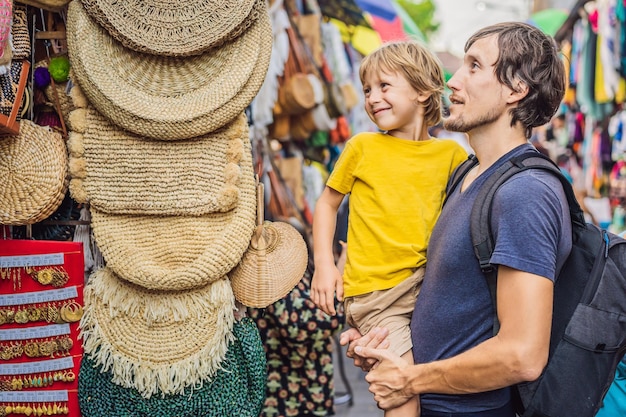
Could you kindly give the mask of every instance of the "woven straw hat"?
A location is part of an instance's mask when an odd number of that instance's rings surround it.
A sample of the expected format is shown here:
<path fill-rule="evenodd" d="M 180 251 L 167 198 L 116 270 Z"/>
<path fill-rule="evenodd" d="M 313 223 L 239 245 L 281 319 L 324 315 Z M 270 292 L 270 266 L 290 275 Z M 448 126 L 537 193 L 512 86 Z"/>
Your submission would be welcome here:
<path fill-rule="evenodd" d="M 249 141 L 249 131 L 246 116 L 242 114 L 224 127 L 201 137 L 171 142 L 156 141 L 137 136 L 114 125 L 90 106 L 86 111 L 75 111 L 71 116 L 75 129 L 85 126 L 84 134 L 73 130 L 68 141 L 70 153 L 70 189 L 73 198 L 79 202 L 89 202 L 91 207 L 103 212 L 118 214 L 175 215 L 201 215 L 232 210 L 238 204 L 241 170 L 239 166 L 244 152 L 243 141 Z M 85 115 L 83 123 L 78 123 L 76 115 Z"/>
<path fill-rule="evenodd" d="M 0 224 L 11 225 L 23 225 L 36 223 L 48 217 L 60 206 L 67 191 L 67 174 L 68 158 L 65 143 L 61 135 L 48 127 L 40 126 L 28 120 L 21 120 L 20 125 L 20 134 L 2 137 L 0 141 Z"/>
<path fill-rule="evenodd" d="M 122 278 L 141 286 L 156 290 L 183 290 L 205 285 L 226 275 L 240 260 L 248 245 L 254 229 L 256 208 L 255 187 L 250 141 L 246 139 L 243 143 L 244 151 L 240 165 L 239 198 L 235 208 L 226 212 L 215 212 L 200 216 L 163 216 L 108 214 L 92 207 L 92 226 L 95 239 L 109 267 Z"/>
<path fill-rule="evenodd" d="M 117 40 L 127 47 L 140 52 L 166 56 L 185 56 L 199 54 L 237 36 L 254 21 L 255 16 L 249 16 L 255 2 L 260 3 L 266 0 L 197 0 L 193 1 L 183 0 L 158 1 L 152 0 L 145 1 L 129 0 L 123 2 L 110 0 L 81 0 L 86 11 Z"/>
<path fill-rule="evenodd" d="M 250 307 L 264 308 L 282 298 L 293 289 L 302 278 L 307 266 L 308 256 L 306 244 L 300 233 L 290 223 L 263 221 L 263 183 L 259 183 L 257 187 L 258 209 L 257 224 L 249 246 L 236 268 L 229 274 L 236 299 L 243 304 Z"/>
<path fill-rule="evenodd" d="M 136 389 L 146 398 L 158 393 L 169 394 L 182 394 L 184 390 L 212 377 L 218 369 L 226 354 L 228 345 L 233 339 L 232 331 L 235 305 L 231 287 L 228 280 L 224 278 L 202 287 L 188 291 L 151 291 L 131 284 L 115 276 L 110 269 L 105 267 L 93 273 L 84 289 L 84 314 L 80 323 L 80 330 L 84 351 L 93 361 L 112 373 L 112 382 L 123 387 Z"/>
<path fill-rule="evenodd" d="M 259 17 L 247 31 L 232 41 L 194 57 L 176 58 L 143 54 L 130 50 L 112 38 L 108 33 L 87 15 L 80 2 L 74 1 L 69 6 L 67 27 L 69 56 L 77 81 L 94 107 L 106 117 L 124 129 L 140 135 L 161 140 L 174 140 L 196 137 L 220 128 L 242 112 L 250 103 L 263 83 L 269 64 L 273 39 L 270 19 L 264 2 L 260 2 Z"/>
<path fill-rule="evenodd" d="M 267 377 L 265 351 L 256 325 L 252 319 L 248 317 L 235 322 L 233 326 L 234 341 L 229 345 L 227 353 L 216 374 L 209 383 L 205 383 L 187 390 L 182 394 L 154 395 L 149 398 L 142 397 L 136 389 L 120 387 L 112 382 L 113 376 L 110 371 L 104 371 L 85 354 L 82 359 L 78 376 L 78 397 L 81 415 L 95 417 L 125 416 L 148 417 L 194 416 L 215 417 L 235 416 L 244 417 L 255 417 L 260 415 L 265 397 Z"/>

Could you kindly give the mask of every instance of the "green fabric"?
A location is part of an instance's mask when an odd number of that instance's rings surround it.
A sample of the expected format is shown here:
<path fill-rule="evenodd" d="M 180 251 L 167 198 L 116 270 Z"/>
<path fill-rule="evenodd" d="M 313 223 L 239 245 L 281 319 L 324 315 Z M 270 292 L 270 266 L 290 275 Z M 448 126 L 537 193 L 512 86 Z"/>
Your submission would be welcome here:
<path fill-rule="evenodd" d="M 199 389 L 189 390 L 181 395 L 152 396 L 149 400 L 141 396 L 136 390 L 124 388 L 111 382 L 112 376 L 107 372 L 101 372 L 99 367 L 87 356 L 83 357 L 78 377 L 78 397 L 82 417 L 222 417 L 226 416 L 249 417 L 258 417 L 265 398 L 265 387 L 267 375 L 265 354 L 257 327 L 251 318 L 245 318 L 234 324 L 233 330 L 236 340 L 230 346 L 222 365 L 223 369 L 217 373 L 211 382 L 206 382 Z"/>

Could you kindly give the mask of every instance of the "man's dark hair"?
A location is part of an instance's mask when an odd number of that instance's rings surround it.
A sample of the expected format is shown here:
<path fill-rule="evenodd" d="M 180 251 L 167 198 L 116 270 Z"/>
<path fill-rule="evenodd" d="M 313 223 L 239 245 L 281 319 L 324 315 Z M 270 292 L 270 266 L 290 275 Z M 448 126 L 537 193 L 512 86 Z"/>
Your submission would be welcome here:
<path fill-rule="evenodd" d="M 531 137 L 533 127 L 541 126 L 549 122 L 558 109 L 564 95 L 566 87 L 566 83 L 564 63 L 554 40 L 537 28 L 525 23 L 517 22 L 505 22 L 483 28 L 470 37 L 465 46 L 466 52 L 476 40 L 491 36 L 496 34 L 499 51 L 499 56 L 494 65 L 497 78 L 504 85 L 515 91 L 520 91 L 519 82 L 524 83 L 528 88 L 528 93 L 511 112 L 511 125 L 520 122 L 525 128 L 527 138 Z"/>

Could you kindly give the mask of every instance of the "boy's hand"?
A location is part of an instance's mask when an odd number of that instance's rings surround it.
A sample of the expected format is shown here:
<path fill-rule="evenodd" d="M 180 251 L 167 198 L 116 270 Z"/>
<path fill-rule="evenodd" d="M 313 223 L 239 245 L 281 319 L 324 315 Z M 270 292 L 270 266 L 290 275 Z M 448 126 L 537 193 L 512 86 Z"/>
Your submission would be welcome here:
<path fill-rule="evenodd" d="M 354 365 L 367 372 L 377 363 L 377 359 L 361 356 L 355 351 L 357 346 L 363 347 L 367 347 L 371 349 L 387 349 L 389 346 L 388 333 L 388 329 L 376 327 L 371 330 L 365 335 L 361 335 L 357 329 L 351 328 L 343 332 L 340 336 L 340 345 L 344 346 L 348 344 L 346 355 L 354 360 Z"/>
<path fill-rule="evenodd" d="M 312 279 L 311 290 L 311 299 L 319 308 L 327 314 L 332 316 L 336 315 L 335 302 L 335 291 L 339 301 L 343 301 L 343 282 L 341 274 L 335 265 L 331 263 L 327 265 L 316 265 L 314 274 Z"/>

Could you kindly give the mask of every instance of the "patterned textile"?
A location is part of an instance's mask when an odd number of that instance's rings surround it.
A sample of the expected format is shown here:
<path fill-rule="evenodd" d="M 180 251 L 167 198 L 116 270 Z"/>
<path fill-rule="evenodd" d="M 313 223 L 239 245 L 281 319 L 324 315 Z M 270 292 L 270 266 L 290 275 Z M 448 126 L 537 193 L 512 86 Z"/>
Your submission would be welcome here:
<path fill-rule="evenodd" d="M 265 403 L 260 417 L 316 416 L 334 416 L 334 373 L 332 359 L 333 347 L 332 336 L 342 328 L 344 322 L 343 309 L 337 302 L 338 315 L 331 317 L 319 310 L 309 298 L 311 274 L 308 269 L 299 283 L 287 296 L 264 309 L 249 309 L 249 314 L 257 324 L 267 354 L 268 376 Z"/>

